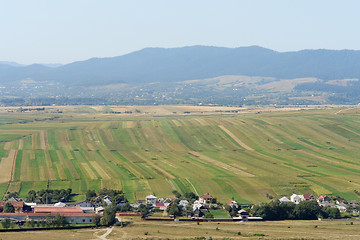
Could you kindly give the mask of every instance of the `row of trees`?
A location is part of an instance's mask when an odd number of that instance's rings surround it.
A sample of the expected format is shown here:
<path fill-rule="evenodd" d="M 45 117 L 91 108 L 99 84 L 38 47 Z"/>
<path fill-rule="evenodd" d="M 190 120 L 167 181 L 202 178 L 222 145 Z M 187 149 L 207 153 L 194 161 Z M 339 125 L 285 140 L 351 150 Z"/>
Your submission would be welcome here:
<path fill-rule="evenodd" d="M 296 205 L 292 203 L 281 203 L 278 201 L 271 201 L 270 203 L 266 203 L 259 205 L 254 206 L 251 212 L 253 216 L 261 217 L 266 220 L 283 220 L 287 219 L 310 220 L 315 220 L 319 218 L 330 218 L 335 219 L 340 218 L 340 211 L 336 208 L 325 207 L 321 207 L 314 201 L 303 201 Z"/>
<path fill-rule="evenodd" d="M 25 227 L 29 228 L 42 227 L 48 227 L 46 228 L 53 227 L 61 227 L 68 226 L 68 223 L 63 215 L 62 216 L 58 213 L 54 216 L 56 217 L 51 217 L 50 214 L 46 216 L 46 218 L 45 220 L 41 220 L 35 221 L 34 219 L 25 222 Z M 1 221 L 1 223 L 3 228 L 7 229 L 15 226 L 9 219 L 5 219 Z"/>
<path fill-rule="evenodd" d="M 26 200 L 28 202 L 41 202 L 41 203 L 45 204 L 62 201 L 69 201 L 71 196 L 72 191 L 71 187 L 67 189 L 43 189 L 38 191 L 32 190 L 29 191 Z"/>

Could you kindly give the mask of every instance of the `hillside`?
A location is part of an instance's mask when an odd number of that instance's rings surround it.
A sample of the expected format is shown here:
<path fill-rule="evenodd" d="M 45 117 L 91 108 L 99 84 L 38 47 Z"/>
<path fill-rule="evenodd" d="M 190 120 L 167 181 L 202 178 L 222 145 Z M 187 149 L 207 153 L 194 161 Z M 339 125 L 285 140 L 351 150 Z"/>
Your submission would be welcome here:
<path fill-rule="evenodd" d="M 174 188 L 182 193 L 195 190 L 201 194 L 208 192 L 216 197 L 222 202 L 226 202 L 233 198 L 242 203 L 256 203 L 267 201 L 269 196 L 278 197 L 294 193 L 333 194 L 343 197 L 348 200 L 359 199 L 360 143 L 359 112 L 358 108 L 342 109 L 263 112 L 259 109 L 195 107 L 188 108 L 180 107 L 143 107 L 142 108 L 112 107 L 78 107 L 48 108 L 27 112 L 2 112 L 0 130 L 0 193 L 17 191 L 24 197 L 30 189 L 46 188 L 49 180 L 49 188 L 72 188 L 74 193 L 83 194 L 88 189 L 110 188 L 123 189 L 129 201 L 142 200 L 147 194 L 155 194 L 159 197 L 170 197 Z M 83 195 L 78 195 L 75 200 L 83 199 Z"/>
<path fill-rule="evenodd" d="M 312 77 L 327 80 L 354 78 L 360 78 L 360 51 L 346 50 L 304 50 L 296 52 L 278 52 L 257 46 L 232 48 L 201 46 L 186 47 L 166 49 L 162 48 L 148 48 L 118 57 L 106 58 L 94 58 L 84 61 L 76 62 L 54 68 L 41 65 L 19 66 L 14 67 L 7 64 L 6 67 L 0 67 L 0 83 L 14 82 L 29 78 L 36 81 L 52 81 L 70 86 L 99 86 L 118 83 L 134 84 L 156 82 L 172 82 L 216 77 L 224 75 L 240 75 L 270 77 L 285 79 Z"/>

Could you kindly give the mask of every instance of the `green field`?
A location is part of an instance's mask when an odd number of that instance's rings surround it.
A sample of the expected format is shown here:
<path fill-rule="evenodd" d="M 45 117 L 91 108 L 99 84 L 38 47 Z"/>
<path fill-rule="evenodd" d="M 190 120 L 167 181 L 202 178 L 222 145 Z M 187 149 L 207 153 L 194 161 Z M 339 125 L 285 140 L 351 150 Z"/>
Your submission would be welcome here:
<path fill-rule="evenodd" d="M 143 200 L 147 194 L 154 194 L 159 197 L 171 197 L 173 189 L 183 193 L 187 191 L 195 192 L 194 187 L 199 194 L 209 193 L 225 204 L 233 198 L 241 203 L 257 203 L 268 200 L 267 196 L 278 197 L 294 193 L 335 194 L 350 200 L 360 200 L 353 190 L 360 190 L 360 115 L 357 108 L 346 110 L 337 109 L 265 112 L 258 114 L 252 112 L 221 115 L 157 116 L 124 116 L 106 115 L 93 109 L 87 113 L 74 111 L 61 113 L 13 113 L 0 112 L 0 118 L 5 120 L 0 123 L 0 177 L 0 195 L 7 191 L 18 191 L 23 198 L 30 189 L 46 188 L 49 181 L 49 188 L 72 188 L 74 193 L 80 194 L 74 200 L 84 199 L 83 193 L 88 189 L 110 188 L 123 190 L 130 201 Z"/>

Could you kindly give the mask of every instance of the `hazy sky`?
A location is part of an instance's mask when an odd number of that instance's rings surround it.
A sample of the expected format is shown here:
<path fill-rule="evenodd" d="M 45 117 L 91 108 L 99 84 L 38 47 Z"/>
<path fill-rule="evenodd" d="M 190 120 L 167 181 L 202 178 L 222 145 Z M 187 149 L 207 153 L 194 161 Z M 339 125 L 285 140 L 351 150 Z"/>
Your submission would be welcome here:
<path fill-rule="evenodd" d="M 35 0 L 0 0 L 0 61 L 14 61 L 27 64 L 34 63 L 66 63 L 96 57 L 108 57 L 121 55 L 147 47 L 176 47 L 194 45 L 205 45 L 231 47 L 257 45 L 280 51 L 294 51 L 304 49 L 360 49 L 360 0 L 354 0 L 200 0 Z"/>

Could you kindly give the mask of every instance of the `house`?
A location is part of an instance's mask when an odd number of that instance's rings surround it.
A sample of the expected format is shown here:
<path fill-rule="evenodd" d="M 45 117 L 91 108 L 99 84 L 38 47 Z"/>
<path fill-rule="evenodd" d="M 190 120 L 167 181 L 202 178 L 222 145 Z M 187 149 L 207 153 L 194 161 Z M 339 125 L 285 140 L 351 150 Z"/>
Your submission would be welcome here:
<path fill-rule="evenodd" d="M 196 200 L 195 202 L 194 200 L 193 207 L 193 211 L 197 210 L 195 209 L 199 209 L 203 207 L 204 207 L 204 203 L 202 201 L 198 200 Z"/>
<path fill-rule="evenodd" d="M 231 207 L 234 207 L 234 205 L 237 209 L 239 206 L 239 204 L 235 201 L 233 200 L 227 203 L 227 205 Z"/>
<path fill-rule="evenodd" d="M 303 194 L 302 202 L 303 201 L 315 201 L 316 199 L 314 195 L 312 194 Z"/>
<path fill-rule="evenodd" d="M 149 204 L 155 205 L 155 204 L 157 201 L 157 197 L 152 195 L 148 195 L 147 197 L 146 195 L 146 203 Z"/>
<path fill-rule="evenodd" d="M 292 202 L 296 204 L 298 204 L 302 201 L 303 195 L 301 195 L 293 194 L 293 196 L 292 194 L 290 198 L 291 202 Z"/>
<path fill-rule="evenodd" d="M 288 199 L 288 198 L 284 196 L 285 197 L 280 198 L 279 201 L 281 203 L 285 203 L 292 202 L 292 201 Z"/>
<path fill-rule="evenodd" d="M 177 204 L 183 206 L 184 209 L 185 207 L 185 210 L 189 203 L 187 200 L 180 200 L 179 204 Z"/>
<path fill-rule="evenodd" d="M 193 217 L 197 218 L 204 217 L 205 214 L 199 209 L 196 209 L 193 213 Z"/>
<path fill-rule="evenodd" d="M 330 202 L 331 201 L 330 197 L 329 197 L 326 195 L 322 195 L 318 197 L 317 202 L 319 203 Z"/>
<path fill-rule="evenodd" d="M 340 197 L 337 197 L 335 201 L 336 204 L 344 203 L 348 203 L 347 202 L 344 198 Z"/>
<path fill-rule="evenodd" d="M 84 200 L 86 201 L 75 202 L 75 203 L 70 202 L 64 203 L 67 205 L 65 206 L 78 207 L 93 207 L 93 204 L 89 201 L 88 201 Z"/>
<path fill-rule="evenodd" d="M 354 209 L 359 208 L 359 203 L 355 200 L 353 200 L 349 202 L 349 205 Z"/>
<path fill-rule="evenodd" d="M 15 212 L 20 213 L 24 211 L 24 202 L 22 201 L 0 201 L 0 210 L 2 213 L 5 203 L 10 203 L 14 206 Z"/>
<path fill-rule="evenodd" d="M 338 208 L 340 212 L 346 212 L 348 207 L 348 205 L 344 203 L 340 203 L 336 205 L 336 208 Z"/>
<path fill-rule="evenodd" d="M 167 207 L 166 207 L 164 203 L 157 203 L 159 202 L 155 203 L 155 207 L 159 209 L 160 210 L 166 210 Z"/>
<path fill-rule="evenodd" d="M 205 204 L 210 204 L 212 199 L 214 198 L 208 194 L 210 193 L 205 193 L 207 194 L 204 194 L 200 196 L 199 195 L 199 200 Z"/>
<path fill-rule="evenodd" d="M 110 205 L 112 205 L 112 201 L 108 198 L 104 198 L 104 200 L 103 200 L 107 206 Z"/>
<path fill-rule="evenodd" d="M 105 208 L 100 206 L 100 207 L 95 208 L 95 212 L 97 213 L 101 213 L 104 212 Z"/>

